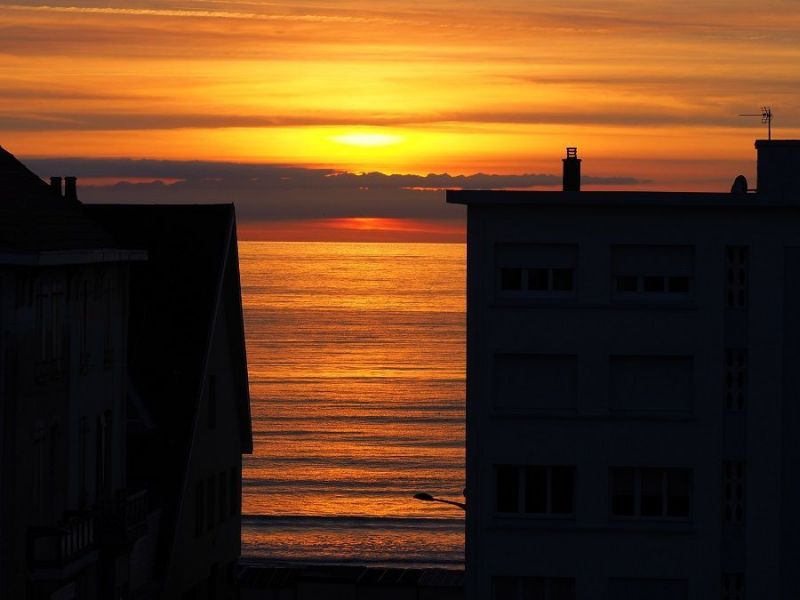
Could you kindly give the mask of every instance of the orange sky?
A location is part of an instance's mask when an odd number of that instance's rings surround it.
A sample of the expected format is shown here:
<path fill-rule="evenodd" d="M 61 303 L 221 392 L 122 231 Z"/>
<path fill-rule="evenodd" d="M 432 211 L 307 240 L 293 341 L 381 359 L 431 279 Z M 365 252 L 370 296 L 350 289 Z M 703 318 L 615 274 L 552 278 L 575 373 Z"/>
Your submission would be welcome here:
<path fill-rule="evenodd" d="M 586 175 L 647 179 L 636 188 L 726 190 L 738 172 L 754 177 L 754 139 L 765 134 L 758 120 L 736 116 L 770 103 L 775 113 L 775 137 L 800 137 L 800 4 L 792 0 L 604 1 L 575 0 L 565 4 L 534 0 L 468 1 L 331 0 L 271 2 L 213 0 L 185 3 L 158 0 L 146 2 L 21 2 L 0 4 L 0 144 L 21 157 L 118 157 L 263 163 L 389 173 L 558 173 L 565 145 L 579 146 Z"/>

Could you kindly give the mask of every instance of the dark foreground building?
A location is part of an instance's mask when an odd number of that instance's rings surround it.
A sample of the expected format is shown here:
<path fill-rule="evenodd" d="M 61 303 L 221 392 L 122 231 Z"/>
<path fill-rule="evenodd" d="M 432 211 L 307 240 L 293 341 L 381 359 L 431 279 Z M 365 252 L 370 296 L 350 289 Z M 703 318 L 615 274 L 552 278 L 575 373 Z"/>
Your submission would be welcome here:
<path fill-rule="evenodd" d="M 737 178 L 731 193 L 580 192 L 580 162 L 573 150 L 565 160 L 565 192 L 450 191 L 447 201 L 468 206 L 468 278 L 466 598 L 575 600 L 733 600 L 799 597 L 796 569 L 800 561 L 800 403 L 800 141 L 758 141 L 758 190 L 748 190 L 745 178 Z"/>
<path fill-rule="evenodd" d="M 49 186 L 0 148 L 0 489 L 0 597 L 21 599 L 124 598 L 234 598 L 236 565 L 240 552 L 241 455 L 252 450 L 248 390 L 234 211 L 232 205 L 194 206 L 86 206 L 78 202 L 74 178 L 54 178 Z"/>

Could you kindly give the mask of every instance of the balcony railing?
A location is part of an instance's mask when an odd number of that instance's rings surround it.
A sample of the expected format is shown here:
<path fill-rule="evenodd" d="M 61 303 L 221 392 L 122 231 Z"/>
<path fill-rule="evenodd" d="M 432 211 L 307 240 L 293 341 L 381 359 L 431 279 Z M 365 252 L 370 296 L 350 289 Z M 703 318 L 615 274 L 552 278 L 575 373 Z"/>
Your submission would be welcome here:
<path fill-rule="evenodd" d="M 145 533 L 148 507 L 148 500 L 147 489 L 133 491 L 124 490 L 117 493 L 114 497 L 98 501 L 96 511 L 96 521 L 98 544 L 122 544 L 134 541 Z"/>
<path fill-rule="evenodd" d="M 94 547 L 94 519 L 92 515 L 84 513 L 68 513 L 65 522 L 61 525 L 53 527 L 30 527 L 28 531 L 28 554 L 29 564 L 34 568 L 46 568 L 63 567 L 87 554 Z"/>

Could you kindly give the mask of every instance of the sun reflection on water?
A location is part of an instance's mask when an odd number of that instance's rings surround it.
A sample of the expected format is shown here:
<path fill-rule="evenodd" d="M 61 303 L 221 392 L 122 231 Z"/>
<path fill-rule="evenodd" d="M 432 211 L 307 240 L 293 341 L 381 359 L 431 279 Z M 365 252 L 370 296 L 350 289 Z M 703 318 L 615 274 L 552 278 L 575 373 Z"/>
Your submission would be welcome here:
<path fill-rule="evenodd" d="M 423 491 L 458 499 L 464 484 L 464 246 L 455 244 L 369 244 L 241 242 L 240 253 L 255 447 L 244 468 L 243 511 L 248 516 L 243 525 L 244 554 L 288 560 L 354 562 L 386 564 L 458 564 L 463 558 L 463 514 L 459 509 L 413 501 L 413 493 Z"/>

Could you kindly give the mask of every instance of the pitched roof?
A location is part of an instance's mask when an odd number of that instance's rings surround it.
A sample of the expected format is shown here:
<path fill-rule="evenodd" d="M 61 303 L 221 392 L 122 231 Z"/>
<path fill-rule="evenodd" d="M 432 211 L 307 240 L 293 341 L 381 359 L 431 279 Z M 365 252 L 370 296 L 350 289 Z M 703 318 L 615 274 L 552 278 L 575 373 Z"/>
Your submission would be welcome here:
<path fill-rule="evenodd" d="M 9 152 L 0 147 L 0 250 L 16 252 L 32 252 L 85 249 L 106 249 L 117 248 L 113 238 L 88 216 L 82 203 L 66 200 L 26 167 Z"/>
<path fill-rule="evenodd" d="M 142 440 L 129 439 L 128 454 L 131 480 L 146 480 L 154 494 L 164 500 L 166 506 L 175 506 L 182 493 L 201 392 L 206 377 L 206 362 L 212 339 L 215 315 L 223 308 L 229 312 L 233 335 L 241 340 L 232 346 L 232 362 L 237 370 L 232 378 L 238 385 L 242 452 L 249 452 L 252 448 L 244 339 L 233 204 L 217 205 L 86 205 L 88 213 L 110 231 L 122 247 L 136 247 L 147 251 L 148 261 L 131 264 L 128 364 L 130 377 L 137 393 L 153 421 L 155 429 Z M 174 527 L 176 515 L 166 514 Z"/>

